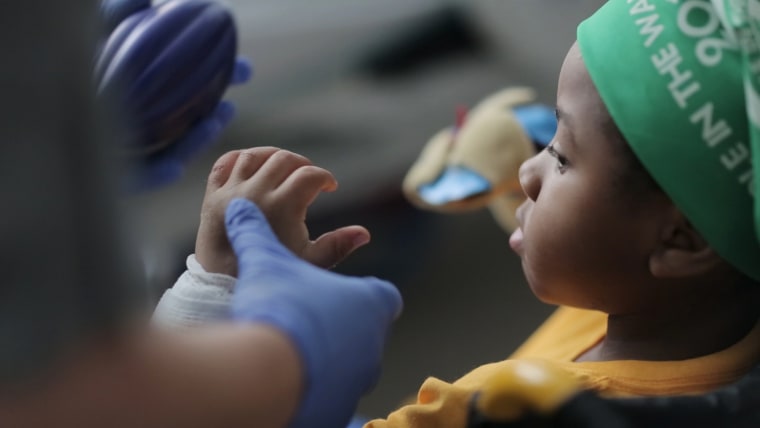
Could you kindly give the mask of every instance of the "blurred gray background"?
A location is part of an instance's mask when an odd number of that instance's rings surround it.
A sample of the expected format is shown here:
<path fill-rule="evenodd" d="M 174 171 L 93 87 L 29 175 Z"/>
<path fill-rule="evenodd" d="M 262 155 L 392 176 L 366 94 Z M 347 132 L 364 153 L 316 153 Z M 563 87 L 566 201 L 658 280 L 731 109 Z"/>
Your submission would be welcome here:
<path fill-rule="evenodd" d="M 341 188 L 335 193 L 321 196 L 314 205 L 308 220 L 314 235 L 345 224 L 363 224 L 373 233 L 373 242 L 336 268 L 340 272 L 381 277 L 395 282 L 405 297 L 405 312 L 393 330 L 387 350 L 383 376 L 377 388 L 360 403 L 360 414 L 382 417 L 412 395 L 428 375 L 452 381 L 478 365 L 506 358 L 553 309 L 537 301 L 526 286 L 518 259 L 509 249 L 508 238 L 486 211 L 457 215 L 444 215 L 416 210 L 405 201 L 400 193 L 401 180 L 431 135 L 453 122 L 457 105 L 471 106 L 490 93 L 510 85 L 528 85 L 538 90 L 539 101 L 553 106 L 557 75 L 566 51 L 575 39 L 575 26 L 605 1 L 601 0 L 228 0 L 239 25 L 240 53 L 252 59 L 256 74 L 249 84 L 231 89 L 226 97 L 235 101 L 239 113 L 218 146 L 192 164 L 183 179 L 170 187 L 134 198 L 129 205 L 138 212 L 139 239 L 152 289 L 156 295 L 172 283 L 192 249 L 207 174 L 214 160 L 226 150 L 270 144 L 298 152 L 335 173 Z"/>

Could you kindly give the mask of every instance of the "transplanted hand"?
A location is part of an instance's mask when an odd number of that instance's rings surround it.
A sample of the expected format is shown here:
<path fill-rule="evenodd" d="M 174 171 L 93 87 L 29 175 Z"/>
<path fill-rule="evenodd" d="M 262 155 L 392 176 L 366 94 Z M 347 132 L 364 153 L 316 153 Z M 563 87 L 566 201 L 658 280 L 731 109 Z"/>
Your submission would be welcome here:
<path fill-rule="evenodd" d="M 362 226 L 347 226 L 326 233 L 311 241 L 305 221 L 307 209 L 321 192 L 330 192 L 337 189 L 337 181 L 329 171 L 313 165 L 309 159 L 295 153 L 272 147 L 259 147 L 229 152 L 217 160 L 210 174 L 203 203 L 195 250 L 196 258 L 206 271 L 237 276 L 237 260 L 227 237 L 224 224 L 225 210 L 232 199 L 241 198 L 254 202 L 265 215 L 272 229 L 284 246 L 296 255 L 317 266 L 326 268 L 334 266 L 371 239 L 369 232 Z"/>

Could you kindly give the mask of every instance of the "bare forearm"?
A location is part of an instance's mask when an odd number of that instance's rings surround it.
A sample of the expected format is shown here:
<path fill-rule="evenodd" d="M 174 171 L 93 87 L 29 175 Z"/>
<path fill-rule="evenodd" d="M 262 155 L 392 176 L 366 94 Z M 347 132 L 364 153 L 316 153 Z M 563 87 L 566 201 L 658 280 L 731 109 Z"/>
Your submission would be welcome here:
<path fill-rule="evenodd" d="M 180 333 L 156 332 L 96 346 L 72 358 L 70 363 L 38 385 L 30 385 L 12 390 L 5 387 L 0 398 L 0 419 L 15 427 L 160 427 L 173 426 L 185 428 L 200 427 L 283 427 L 293 416 L 301 394 L 302 374 L 299 358 L 288 339 L 276 330 L 266 327 L 221 325 Z"/>

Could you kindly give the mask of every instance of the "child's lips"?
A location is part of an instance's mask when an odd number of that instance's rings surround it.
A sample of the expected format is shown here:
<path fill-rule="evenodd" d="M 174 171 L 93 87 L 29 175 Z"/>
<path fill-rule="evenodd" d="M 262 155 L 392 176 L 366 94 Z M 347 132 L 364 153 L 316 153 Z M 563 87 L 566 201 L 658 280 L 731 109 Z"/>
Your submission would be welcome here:
<path fill-rule="evenodd" d="M 523 231 L 519 226 L 511 235 L 509 241 L 510 246 L 516 253 L 521 254 L 523 239 Z"/>
<path fill-rule="evenodd" d="M 511 234 L 509 241 L 511 248 L 519 255 L 521 254 L 522 246 L 524 237 L 522 227 L 524 223 L 525 209 L 526 211 L 528 204 L 527 200 L 521 204 L 516 211 L 516 218 L 518 226 L 516 230 Z"/>

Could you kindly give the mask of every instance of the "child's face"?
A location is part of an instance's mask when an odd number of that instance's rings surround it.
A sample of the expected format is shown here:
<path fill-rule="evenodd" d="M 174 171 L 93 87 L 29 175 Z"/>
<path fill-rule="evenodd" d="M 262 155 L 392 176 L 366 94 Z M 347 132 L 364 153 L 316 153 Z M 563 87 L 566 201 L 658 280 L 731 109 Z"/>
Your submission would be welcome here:
<path fill-rule="evenodd" d="M 633 311 L 649 297 L 652 290 L 646 290 L 650 257 L 660 233 L 655 221 L 665 205 L 664 199 L 649 194 L 631 195 L 618 183 L 629 167 L 620 146 L 625 142 L 614 139 L 606 128 L 611 119 L 586 69 L 576 43 L 570 50 L 560 72 L 557 96 L 558 126 L 557 133 L 548 148 L 523 164 L 520 170 L 521 185 L 528 198 L 516 213 L 521 227 L 513 233 L 509 243 L 519 255 L 529 284 L 538 298 L 548 303 L 602 310 L 608 313 L 621 313 Z"/>

